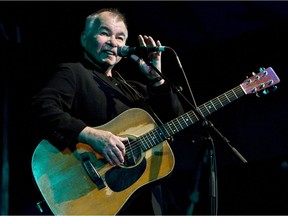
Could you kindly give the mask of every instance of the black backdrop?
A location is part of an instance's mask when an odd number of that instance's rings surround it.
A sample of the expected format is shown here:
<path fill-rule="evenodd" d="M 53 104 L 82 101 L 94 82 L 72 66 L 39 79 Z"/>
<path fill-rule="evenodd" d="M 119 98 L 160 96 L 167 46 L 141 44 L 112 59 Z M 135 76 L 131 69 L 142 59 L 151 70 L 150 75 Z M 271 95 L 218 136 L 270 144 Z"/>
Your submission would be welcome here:
<path fill-rule="evenodd" d="M 118 7 L 127 17 L 129 29 L 129 38 L 128 45 L 135 46 L 137 34 L 146 34 L 161 40 L 162 44 L 173 48 L 177 53 L 182 63 L 198 105 L 211 99 L 238 85 L 253 72 L 258 72 L 260 67 L 272 67 L 281 79 L 278 90 L 267 95 L 248 95 L 232 103 L 208 117 L 238 151 L 249 161 L 244 165 L 228 147 L 216 135 L 212 136 L 215 142 L 218 173 L 219 214 L 288 214 L 286 202 L 288 189 L 287 183 L 288 177 L 288 151 L 286 138 L 287 128 L 287 68 L 288 2 L 249 1 L 202 1 L 167 2 L 161 1 L 134 2 L 130 1 L 118 2 L 66 2 L 0 2 L 1 81 L 2 137 L 2 152 L 8 151 L 10 172 L 3 168 L 2 177 L 9 175 L 9 214 L 39 214 L 34 204 L 41 199 L 34 188 L 30 166 L 32 154 L 38 142 L 32 134 L 29 116 L 30 97 L 36 92 L 51 75 L 53 66 L 58 62 L 76 60 L 79 49 L 79 37 L 85 16 L 103 7 Z M 184 215 L 189 204 L 189 197 L 195 185 L 194 181 L 199 147 L 192 142 L 198 135 L 199 128 L 193 127 L 177 137 L 180 141 L 173 148 L 176 157 L 174 195 L 178 199 L 184 200 L 179 207 Z M 192 101 L 185 81 L 172 52 L 168 50 L 163 52 L 163 71 L 175 85 L 181 85 L 187 98 Z M 207 214 L 208 204 L 204 197 L 208 195 L 207 170 L 204 168 L 200 190 L 200 203 L 196 205 L 195 214 Z M 124 59 L 118 68 L 134 67 L 133 63 Z M 122 75 L 141 79 L 141 75 L 128 73 Z M 2 190 L 1 200 L 4 201 L 5 190 Z M 3 153 L 1 165 L 5 164 L 5 158 Z"/>

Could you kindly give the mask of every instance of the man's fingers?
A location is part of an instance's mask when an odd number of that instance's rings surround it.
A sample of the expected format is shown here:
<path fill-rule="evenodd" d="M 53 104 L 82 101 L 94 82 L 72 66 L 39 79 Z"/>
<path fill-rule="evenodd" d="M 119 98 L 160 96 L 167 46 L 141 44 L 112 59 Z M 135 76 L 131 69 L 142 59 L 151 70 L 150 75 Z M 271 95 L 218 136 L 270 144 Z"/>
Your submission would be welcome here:
<path fill-rule="evenodd" d="M 140 47 L 146 47 L 146 44 L 143 37 L 141 36 L 143 35 L 139 35 L 138 38 L 139 43 Z"/>

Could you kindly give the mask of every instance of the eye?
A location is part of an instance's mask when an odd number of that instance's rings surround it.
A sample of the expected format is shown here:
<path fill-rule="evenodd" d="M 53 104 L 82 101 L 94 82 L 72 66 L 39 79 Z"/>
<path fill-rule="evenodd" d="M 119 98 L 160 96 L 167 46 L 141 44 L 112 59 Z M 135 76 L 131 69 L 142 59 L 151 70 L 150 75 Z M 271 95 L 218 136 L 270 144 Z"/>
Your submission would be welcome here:
<path fill-rule="evenodd" d="M 106 32 L 100 32 L 100 35 L 108 36 L 108 33 Z"/>
<path fill-rule="evenodd" d="M 124 41 L 126 39 L 122 36 L 118 36 L 117 39 L 119 41 Z"/>

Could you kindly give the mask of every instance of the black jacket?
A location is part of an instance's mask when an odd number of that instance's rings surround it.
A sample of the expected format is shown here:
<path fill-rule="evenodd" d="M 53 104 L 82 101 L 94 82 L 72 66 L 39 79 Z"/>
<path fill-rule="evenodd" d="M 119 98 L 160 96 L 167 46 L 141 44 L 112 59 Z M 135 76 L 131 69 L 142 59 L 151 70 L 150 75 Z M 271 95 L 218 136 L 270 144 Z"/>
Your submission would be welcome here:
<path fill-rule="evenodd" d="M 92 64 L 86 61 L 61 64 L 52 78 L 42 90 L 32 98 L 32 113 L 34 124 L 42 138 L 46 139 L 50 142 L 62 148 L 72 144 L 76 144 L 79 133 L 87 126 L 95 127 L 104 124 L 126 110 L 133 107 L 139 107 L 144 109 L 151 113 L 145 104 L 149 104 L 162 121 L 165 122 L 183 113 L 182 107 L 178 99 L 169 86 L 165 84 L 159 87 L 147 86 L 135 81 L 127 82 L 115 73 L 112 78 L 96 71 Z"/>

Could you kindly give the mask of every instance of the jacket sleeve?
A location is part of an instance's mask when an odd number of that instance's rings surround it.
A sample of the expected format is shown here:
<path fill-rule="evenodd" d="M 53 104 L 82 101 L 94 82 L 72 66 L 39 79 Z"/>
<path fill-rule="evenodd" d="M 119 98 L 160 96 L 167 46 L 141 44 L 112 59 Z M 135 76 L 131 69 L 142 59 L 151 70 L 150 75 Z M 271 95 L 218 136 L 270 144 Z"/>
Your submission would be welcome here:
<path fill-rule="evenodd" d="M 78 139 L 78 134 L 87 126 L 84 122 L 79 119 L 72 117 L 69 113 L 72 105 L 76 90 L 77 86 L 76 78 L 71 69 L 67 66 L 61 65 L 57 71 L 52 78 L 42 90 L 32 98 L 32 117 L 34 121 L 34 127 L 42 137 L 52 143 L 59 148 L 63 148 L 71 144 L 76 144 Z"/>

